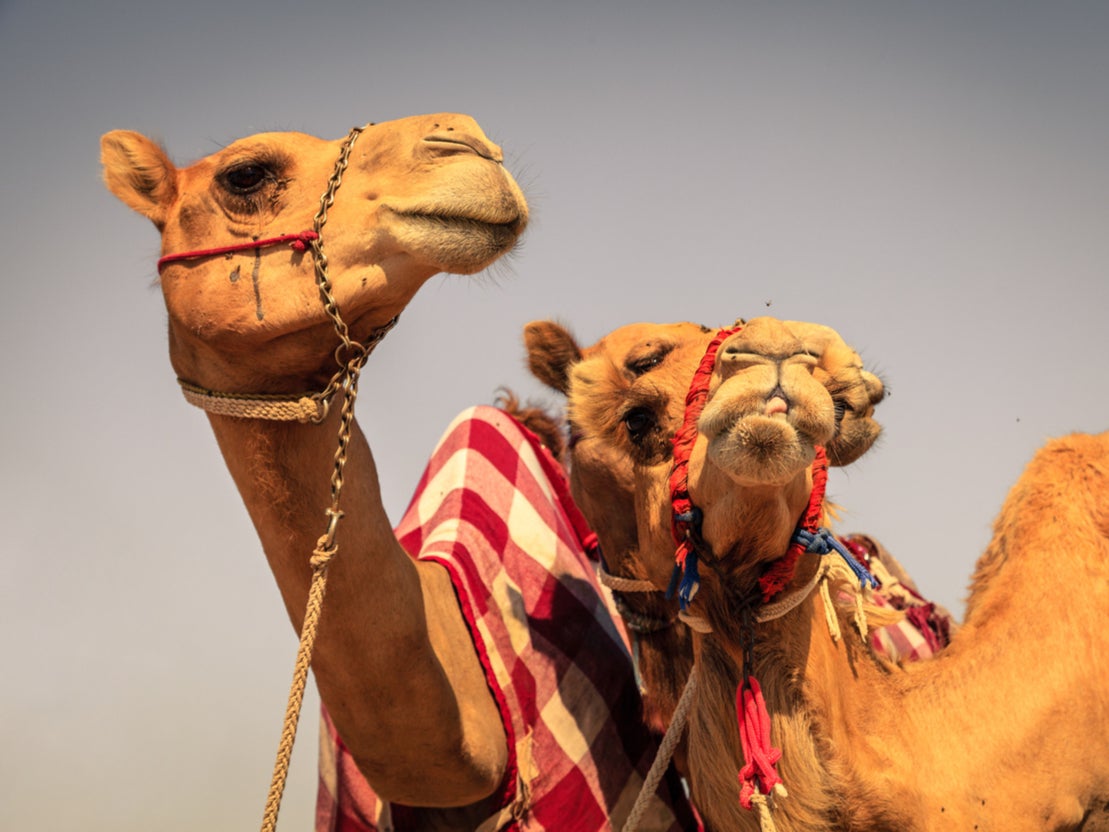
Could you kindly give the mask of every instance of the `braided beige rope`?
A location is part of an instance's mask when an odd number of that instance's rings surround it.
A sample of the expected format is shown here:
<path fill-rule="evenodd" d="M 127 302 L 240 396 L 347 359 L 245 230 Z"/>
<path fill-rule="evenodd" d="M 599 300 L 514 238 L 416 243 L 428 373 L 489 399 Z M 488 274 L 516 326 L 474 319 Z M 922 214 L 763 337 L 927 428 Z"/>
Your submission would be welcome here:
<path fill-rule="evenodd" d="M 271 783 L 263 815 L 262 832 L 271 832 L 276 828 L 278 813 L 286 782 L 313 650 L 316 638 L 327 580 L 327 568 L 338 547 L 333 542 L 328 546 L 328 535 L 322 535 L 310 560 L 312 575 L 306 608 L 288 701 Z"/>
<path fill-rule="evenodd" d="M 610 574 L 602 565 L 598 567 L 598 576 L 601 584 L 610 589 L 621 592 L 662 592 L 651 582 L 646 580 L 627 578 Z"/>
<path fill-rule="evenodd" d="M 777 832 L 777 827 L 772 814 L 770 797 L 756 790 L 751 797 L 751 801 L 757 812 L 759 822 L 760 832 Z M 772 792 L 779 796 L 784 797 L 788 796 L 783 784 L 779 783 L 773 787 Z"/>
<path fill-rule="evenodd" d="M 697 686 L 696 665 L 691 672 L 669 725 L 651 767 L 623 828 L 623 832 L 636 832 L 651 798 L 654 794 L 668 766 L 679 741 L 682 737 Z"/>
<path fill-rule="evenodd" d="M 321 402 L 314 396 L 307 394 L 294 399 L 290 398 L 226 394 L 210 391 L 179 379 L 183 395 L 189 403 L 208 412 L 226 416 L 280 421 L 317 422 L 320 418 Z"/>

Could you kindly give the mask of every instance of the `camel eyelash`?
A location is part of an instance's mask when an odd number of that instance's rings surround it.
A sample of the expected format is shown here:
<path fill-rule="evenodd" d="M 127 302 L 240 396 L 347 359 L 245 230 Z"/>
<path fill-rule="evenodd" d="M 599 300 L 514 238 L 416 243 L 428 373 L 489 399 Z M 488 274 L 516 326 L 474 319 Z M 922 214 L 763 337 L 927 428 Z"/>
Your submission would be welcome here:
<path fill-rule="evenodd" d="M 631 357 L 626 361 L 625 366 L 630 372 L 636 376 L 641 376 L 649 370 L 659 365 L 673 349 L 673 345 L 659 345 L 648 353 L 648 354 L 636 357 Z"/>

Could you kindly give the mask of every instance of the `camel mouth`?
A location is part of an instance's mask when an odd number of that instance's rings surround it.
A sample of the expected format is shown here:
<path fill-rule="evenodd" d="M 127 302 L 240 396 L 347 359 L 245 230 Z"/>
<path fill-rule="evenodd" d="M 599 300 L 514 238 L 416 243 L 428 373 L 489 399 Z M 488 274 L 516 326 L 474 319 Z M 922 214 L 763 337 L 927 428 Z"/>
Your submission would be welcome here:
<path fill-rule="evenodd" d="M 788 447 L 807 446 L 812 447 L 814 444 L 806 434 L 784 414 L 769 415 L 758 413 L 739 419 L 726 430 L 720 432 L 711 442 L 710 447 L 727 448 L 728 456 L 740 455 L 753 457 L 765 463 L 775 452 L 779 452 Z"/>
<path fill-rule="evenodd" d="M 443 240 L 467 241 L 466 248 L 487 248 L 498 255 L 513 248 L 523 232 L 526 223 L 518 216 L 508 221 L 492 221 L 457 215 L 416 212 L 396 212 L 411 229 L 426 234 L 432 238 Z"/>
<path fill-rule="evenodd" d="M 756 435 L 760 429 L 782 431 L 803 436 L 804 431 L 797 423 L 798 413 L 782 395 L 770 395 L 765 400 L 753 401 L 749 400 L 712 401 L 706 406 L 697 428 L 710 442 L 731 444 L 745 442 L 747 437 Z"/>
<path fill-rule="evenodd" d="M 787 400 L 781 395 L 774 395 L 767 400 L 762 415 L 767 417 L 784 419 L 788 418 L 790 408 Z"/>
<path fill-rule="evenodd" d="M 519 215 L 502 220 L 469 217 L 462 215 L 414 211 L 396 211 L 396 215 L 408 221 L 425 224 L 438 229 L 457 231 L 467 231 L 497 235 L 511 235 L 518 238 L 527 222 Z"/>
<path fill-rule="evenodd" d="M 778 485 L 784 483 L 810 464 L 815 454 L 815 446 L 811 439 L 782 417 L 757 414 L 738 421 L 728 430 L 722 432 L 709 441 L 705 461 L 716 467 L 730 479 L 744 485 Z"/>
<path fill-rule="evenodd" d="M 706 461 L 734 480 L 743 484 L 769 484 L 784 481 L 811 462 L 816 443 L 810 429 L 782 397 L 771 397 L 759 406 L 721 406 L 715 409 L 707 407 L 699 429 L 707 440 Z"/>
<path fill-rule="evenodd" d="M 491 221 L 487 218 L 476 218 L 456 214 L 413 210 L 409 211 L 394 211 L 396 237 L 410 252 L 432 264 L 440 271 L 457 274 L 474 274 L 484 269 L 514 248 L 520 239 L 525 223 L 519 214 L 505 221 Z"/>

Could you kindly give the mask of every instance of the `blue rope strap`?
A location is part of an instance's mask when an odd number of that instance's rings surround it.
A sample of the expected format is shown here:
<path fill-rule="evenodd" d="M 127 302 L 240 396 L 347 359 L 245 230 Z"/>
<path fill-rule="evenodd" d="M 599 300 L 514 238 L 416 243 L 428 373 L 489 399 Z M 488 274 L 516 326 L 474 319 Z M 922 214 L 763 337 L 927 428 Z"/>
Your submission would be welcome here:
<path fill-rule="evenodd" d="M 666 599 L 672 598 L 676 589 L 678 596 L 680 608 L 683 612 L 693 600 L 699 589 L 700 583 L 698 567 L 698 558 L 695 551 L 691 550 L 685 556 L 684 568 L 676 564 L 666 593 Z"/>
<path fill-rule="evenodd" d="M 692 506 L 688 512 L 674 515 L 674 519 L 679 522 L 690 524 L 699 530 L 702 520 L 702 511 L 696 506 Z"/>
<path fill-rule="evenodd" d="M 685 610 L 695 597 L 700 585 L 697 553 L 691 545 L 684 559 L 684 566 L 676 563 L 666 594 L 667 599 L 672 598 L 677 590 L 681 610 Z M 696 506 L 691 506 L 689 511 L 674 515 L 675 522 L 686 527 L 684 530 L 687 540 L 694 535 L 699 536 L 703 515 L 701 510 Z"/>
<path fill-rule="evenodd" d="M 840 555 L 850 568 L 860 583 L 860 587 L 864 587 L 869 584 L 873 588 L 877 587 L 877 581 L 869 572 L 835 537 L 827 528 L 822 527 L 813 532 L 798 528 L 794 535 L 793 542 L 805 546 L 805 551 L 823 556 L 834 551 Z"/>

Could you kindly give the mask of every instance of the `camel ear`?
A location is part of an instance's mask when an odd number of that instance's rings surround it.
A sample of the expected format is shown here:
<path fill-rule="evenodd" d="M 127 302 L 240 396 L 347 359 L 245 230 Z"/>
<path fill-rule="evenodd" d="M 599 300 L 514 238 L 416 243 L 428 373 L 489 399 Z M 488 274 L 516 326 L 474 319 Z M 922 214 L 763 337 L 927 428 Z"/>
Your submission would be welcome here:
<path fill-rule="evenodd" d="M 101 140 L 101 160 L 104 180 L 109 190 L 129 207 L 152 220 L 160 230 L 164 227 L 169 209 L 177 195 L 176 179 L 177 170 L 161 147 L 146 137 L 131 131 L 117 130 L 105 134 Z"/>
<path fill-rule="evenodd" d="M 571 366 L 582 359 L 581 351 L 573 337 L 567 329 L 552 321 L 533 321 L 525 326 L 524 338 L 528 356 L 528 366 L 535 377 L 556 391 L 566 394 L 569 388 L 569 370 Z"/>

